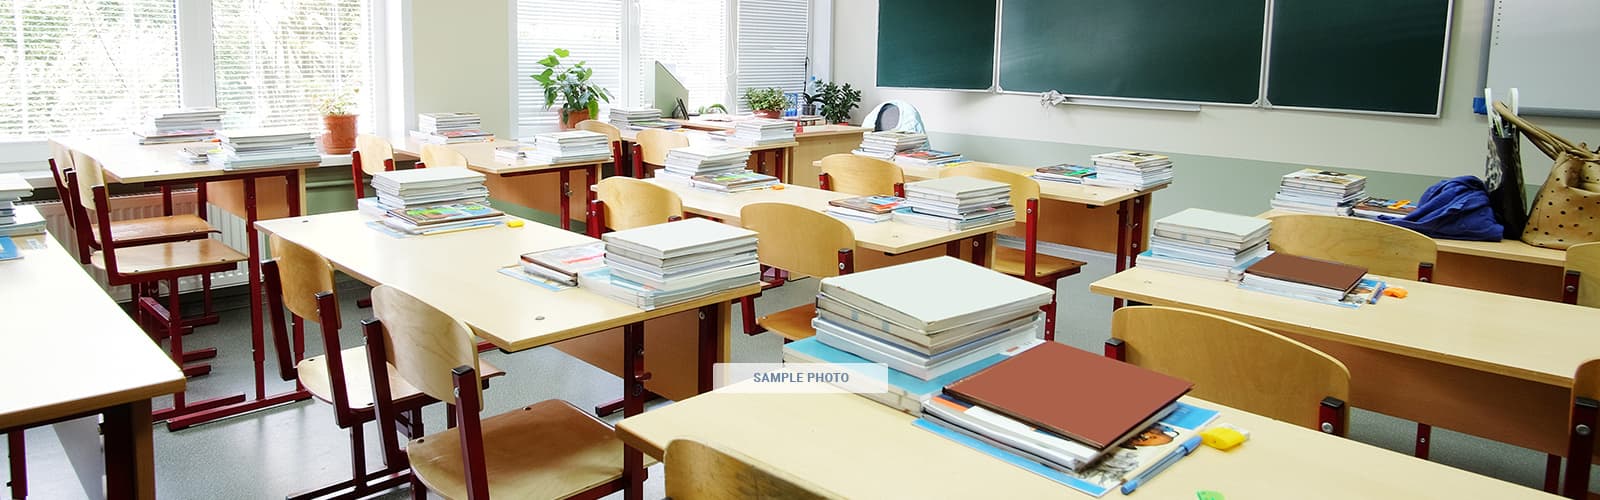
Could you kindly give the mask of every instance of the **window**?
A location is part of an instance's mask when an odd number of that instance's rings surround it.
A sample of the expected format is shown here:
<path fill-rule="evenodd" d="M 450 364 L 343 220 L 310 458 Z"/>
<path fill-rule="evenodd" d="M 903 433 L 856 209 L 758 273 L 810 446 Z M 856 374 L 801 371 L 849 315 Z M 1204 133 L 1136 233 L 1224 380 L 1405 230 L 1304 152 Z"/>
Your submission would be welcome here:
<path fill-rule="evenodd" d="M 516 83 L 518 136 L 528 136 L 557 128 L 559 120 L 559 103 L 549 110 L 545 109 L 542 89 L 537 81 L 529 76 L 544 70 L 537 62 L 557 48 L 569 49 L 571 62 L 583 61 L 595 71 L 591 81 L 611 91 L 615 105 L 627 97 L 623 92 L 622 21 L 623 0 L 521 0 L 517 12 Z M 603 103 L 602 114 L 609 109 Z M 605 116 L 593 117 L 604 120 Z"/>
<path fill-rule="evenodd" d="M 660 61 L 670 68 L 688 90 L 687 106 L 692 111 L 699 107 L 717 103 L 728 105 L 730 96 L 728 92 L 727 4 L 726 0 L 639 0 L 639 44 L 635 79 L 642 84 L 634 86 L 634 104 L 652 103 L 655 97 L 651 93 L 655 62 Z M 663 108 L 662 103 L 653 103 Z"/>
<path fill-rule="evenodd" d="M 226 128 L 290 126 L 321 130 L 320 117 L 315 107 L 323 97 L 359 88 L 358 109 L 365 113 L 373 110 L 372 86 L 373 68 L 371 9 L 367 0 L 214 0 L 213 5 L 213 27 L 216 106 L 229 111 L 224 120 Z"/>
<path fill-rule="evenodd" d="M 737 103 L 737 112 L 744 113 L 750 111 L 741 98 L 747 88 L 777 87 L 789 92 L 804 92 L 810 75 L 808 52 L 810 27 L 809 22 L 809 0 L 739 0 L 737 7 L 737 79 L 734 99 Z"/>

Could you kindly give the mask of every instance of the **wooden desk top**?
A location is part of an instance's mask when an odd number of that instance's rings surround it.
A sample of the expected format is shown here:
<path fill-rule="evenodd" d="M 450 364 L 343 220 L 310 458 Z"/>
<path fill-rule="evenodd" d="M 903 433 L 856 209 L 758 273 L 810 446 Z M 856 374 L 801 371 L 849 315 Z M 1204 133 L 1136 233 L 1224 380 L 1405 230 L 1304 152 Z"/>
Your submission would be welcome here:
<path fill-rule="evenodd" d="M 107 136 L 55 138 L 50 141 L 72 150 L 84 152 L 101 163 L 107 182 L 130 184 L 179 180 L 201 179 L 245 172 L 270 172 L 290 170 L 301 170 L 321 166 L 323 162 L 282 165 L 241 170 L 228 170 L 206 163 L 190 163 L 180 158 L 178 153 L 185 148 L 202 144 L 198 142 L 152 145 L 140 145 L 132 134 L 122 136 Z"/>
<path fill-rule="evenodd" d="M 797 139 L 802 140 L 806 138 L 847 134 L 861 134 L 871 130 L 871 127 L 848 125 L 827 124 L 800 127 L 796 134 Z M 700 130 L 733 130 L 739 120 L 724 121 L 718 120 L 714 121 L 694 118 L 686 120 L 667 118 L 663 121 L 680 124 L 685 128 Z"/>
<path fill-rule="evenodd" d="M 1135 191 L 1123 189 L 1047 181 L 1039 181 L 1042 198 L 1046 199 L 1097 206 L 1107 206 L 1167 188 L 1165 184 L 1145 191 Z M 934 166 L 913 166 L 900 165 L 907 182 L 938 178 L 940 167 Z M 1014 172 L 1031 177 L 1036 168 L 983 162 L 971 162 L 975 164 L 992 167 Z M 813 162 L 820 169 L 820 160 Z"/>
<path fill-rule="evenodd" d="M 725 446 L 848 498 L 1061 498 L 1079 493 L 1062 485 L 912 425 L 913 417 L 853 394 L 739 394 L 718 390 L 623 420 L 616 427 L 624 442 L 658 458 L 671 439 L 689 437 Z M 1133 498 L 1168 499 L 1193 498 L 1197 490 L 1215 490 L 1231 498 L 1556 498 L 1546 493 L 1192 398 L 1184 401 L 1221 410 L 1219 421 L 1250 430 L 1251 440 L 1228 452 L 1202 447 L 1134 492 Z M 1122 498 L 1118 492 L 1104 498 Z"/>
<path fill-rule="evenodd" d="M 755 146 L 736 146 L 728 144 L 723 138 L 702 130 L 684 128 L 677 130 L 690 138 L 690 145 L 705 145 L 735 147 L 745 149 L 753 152 L 787 148 L 791 148 L 799 145 L 798 141 L 793 141 Z M 622 128 L 620 133 L 622 141 L 633 142 L 639 131 L 629 128 Z"/>
<path fill-rule="evenodd" d="M 259 229 L 293 241 L 328 259 L 340 270 L 367 283 L 396 286 L 470 325 L 477 335 L 510 352 L 527 349 L 705 305 L 727 301 L 759 291 L 758 284 L 664 308 L 648 311 L 578 288 L 556 292 L 498 273 L 499 269 L 516 264 L 523 253 L 597 241 L 586 236 L 529 221 L 521 228 L 501 226 L 428 236 L 396 238 L 364 226 L 371 218 L 354 211 L 258 222 Z"/>
<path fill-rule="evenodd" d="M 820 212 L 828 209 L 828 201 L 852 197 L 851 195 L 795 185 L 785 185 L 783 190 L 769 189 L 736 193 L 722 193 L 690 187 L 683 183 L 667 179 L 653 178 L 647 181 L 671 190 L 679 195 L 685 211 L 719 219 L 731 224 L 738 224 L 741 209 L 748 204 L 763 202 L 778 202 L 801 206 Z M 852 231 L 860 246 L 867 249 L 898 254 L 1001 230 L 1011 226 L 1013 222 L 1004 222 L 958 232 L 952 232 L 894 221 L 871 223 L 842 220 Z"/>
<path fill-rule="evenodd" d="M 549 163 L 538 163 L 527 160 L 508 162 L 496 157 L 494 153 L 496 147 L 516 145 L 517 141 L 496 139 L 489 142 L 481 142 L 447 145 L 465 156 L 469 164 L 465 166 L 475 171 L 490 175 L 503 175 L 552 170 L 557 170 L 601 164 L 612 161 L 609 157 L 601 161 L 590 161 L 570 162 L 553 164 Z M 415 139 L 407 139 L 403 141 L 394 141 L 396 154 L 419 157 L 423 144 Z"/>
<path fill-rule="evenodd" d="M 1600 355 L 1600 336 L 1594 335 L 1594 325 L 1600 324 L 1600 309 L 1387 277 L 1381 278 L 1410 292 L 1406 299 L 1384 298 L 1377 303 L 1352 309 L 1239 289 L 1234 283 L 1204 279 L 1137 267 L 1090 284 L 1094 293 L 1159 305 L 1168 305 L 1214 313 L 1271 329 L 1316 337 L 1363 347 L 1561 387 L 1571 387 L 1573 373 L 1582 362 Z"/>
<path fill-rule="evenodd" d="M 0 429 L 40 422 L 183 391 L 186 383 L 181 371 L 53 238 L 45 235 L 14 238 L 24 258 L 0 262 L 0 304 L 4 304 L 5 327 L 0 330 L 0 380 L 7 381 L 0 385 Z"/>
<path fill-rule="evenodd" d="M 1440 252 L 1452 253 L 1504 260 L 1560 267 L 1565 267 L 1566 251 L 1538 247 L 1516 240 L 1504 240 L 1496 242 L 1465 241 L 1434 238 Z M 1269 218 L 1274 216 L 1293 213 L 1275 209 L 1259 214 L 1258 217 Z"/>

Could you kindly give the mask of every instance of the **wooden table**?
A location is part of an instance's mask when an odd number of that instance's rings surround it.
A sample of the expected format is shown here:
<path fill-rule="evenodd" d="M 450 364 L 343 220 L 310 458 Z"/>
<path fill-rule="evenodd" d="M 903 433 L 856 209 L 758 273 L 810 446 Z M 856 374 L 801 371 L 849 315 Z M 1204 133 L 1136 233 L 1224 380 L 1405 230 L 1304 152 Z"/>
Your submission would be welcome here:
<path fill-rule="evenodd" d="M 748 161 L 748 169 L 772 175 L 782 180 L 787 179 L 795 149 L 800 143 L 793 141 L 752 146 L 741 146 L 728 144 L 724 135 L 696 129 L 679 129 L 678 131 L 689 138 L 690 145 L 715 145 L 745 149 L 752 153 Z M 640 157 L 639 146 L 635 140 L 639 131 L 631 128 L 620 128 L 621 138 L 624 143 L 623 151 L 627 157 L 618 164 L 633 165 L 633 159 Z M 769 155 L 772 161 L 768 163 Z M 649 177 L 648 171 L 644 176 Z"/>
<path fill-rule="evenodd" d="M 43 235 L 15 238 L 24 258 L 0 263 L 0 304 L 6 304 L 6 326 L 0 334 L 0 377 L 8 382 L 0 385 L 0 434 L 101 413 L 109 498 L 155 498 L 150 398 L 184 391 L 186 382 L 181 370 L 83 270 L 74 257 L 53 238 Z"/>
<path fill-rule="evenodd" d="M 1092 292 L 1140 302 L 1209 312 L 1284 333 L 1344 361 L 1352 374 L 1351 405 L 1557 455 L 1565 455 L 1572 375 L 1581 362 L 1600 356 L 1600 337 L 1593 332 L 1600 319 L 1599 309 L 1387 277 L 1381 278 L 1410 292 L 1406 299 L 1383 298 L 1376 304 L 1351 309 L 1239 289 L 1235 284 L 1146 269 L 1134 268 L 1091 284 Z"/>
<path fill-rule="evenodd" d="M 515 146 L 518 142 L 498 139 L 491 142 L 452 144 L 448 146 L 464 155 L 468 161 L 467 167 L 487 175 L 485 184 L 493 198 L 529 208 L 558 214 L 562 229 L 569 229 L 575 211 L 579 220 L 583 219 L 588 203 L 593 200 L 592 190 L 586 188 L 599 180 L 601 172 L 600 167 L 614 159 L 552 164 L 521 160 L 509 162 L 495 156 L 495 148 L 501 146 Z M 419 156 L 423 144 L 415 139 L 395 140 L 397 154 Z M 585 195 L 581 201 L 574 200 L 571 177 L 575 173 L 580 176 L 579 183 Z M 553 190 L 559 195 L 555 198 L 536 194 L 549 192 Z M 540 174 L 557 174 L 555 178 Z"/>
<path fill-rule="evenodd" d="M 863 139 L 864 133 L 871 131 L 871 127 L 842 124 L 827 124 L 798 127 L 795 134 L 796 142 L 790 157 L 788 179 L 783 180 L 792 184 L 815 188 L 819 187 L 817 177 L 820 172 L 813 163 L 831 154 L 847 153 L 859 147 Z M 666 121 L 677 123 L 685 128 L 705 130 L 732 130 L 736 125 L 737 121 L 713 121 L 701 119 L 680 120 L 676 119 L 666 119 Z"/>
<path fill-rule="evenodd" d="M 719 444 L 848 498 L 1061 498 L 1080 494 L 1062 485 L 912 425 L 913 417 L 853 394 L 740 394 L 719 390 L 621 421 L 616 429 L 624 442 L 660 459 L 669 441 L 683 437 Z M 1133 498 L 1192 499 L 1199 490 L 1218 491 L 1231 499 L 1272 498 L 1556 498 L 1545 493 L 1192 398 L 1184 401 L 1222 411 L 1218 421 L 1251 430 L 1251 440 L 1228 452 L 1202 447 L 1134 492 Z M 1122 497 L 1118 492 L 1104 498 Z"/>
<path fill-rule="evenodd" d="M 228 170 L 206 163 L 194 164 L 180 158 L 179 153 L 184 148 L 202 144 L 197 142 L 159 145 L 139 145 L 132 135 L 52 139 L 58 146 L 86 154 L 101 163 L 107 183 L 142 184 L 160 187 L 169 200 L 173 185 L 197 185 L 197 206 L 203 206 L 208 202 L 244 219 L 248 258 L 246 266 L 250 291 L 251 324 L 254 373 L 254 397 L 246 400 L 240 395 L 213 400 L 215 404 L 190 404 L 191 410 L 166 419 L 170 430 L 177 430 L 227 417 L 309 398 L 309 391 L 295 390 L 273 395 L 265 394 L 265 339 L 262 311 L 263 295 L 260 266 L 262 251 L 254 222 L 264 219 L 297 216 L 305 211 L 304 169 L 319 167 L 321 163 L 290 164 L 239 170 Z M 206 213 L 202 209 L 198 215 L 204 218 Z"/>

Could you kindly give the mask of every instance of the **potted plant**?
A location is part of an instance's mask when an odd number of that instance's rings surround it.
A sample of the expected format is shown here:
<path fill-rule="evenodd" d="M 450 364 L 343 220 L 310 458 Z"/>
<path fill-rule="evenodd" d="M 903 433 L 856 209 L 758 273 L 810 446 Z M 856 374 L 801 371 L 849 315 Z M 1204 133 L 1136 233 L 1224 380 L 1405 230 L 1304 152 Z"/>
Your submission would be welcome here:
<path fill-rule="evenodd" d="M 580 61 L 571 65 L 564 65 L 560 58 L 570 57 L 570 51 L 557 47 L 551 54 L 537 62 L 545 68 L 542 72 L 530 76 L 540 83 L 543 88 L 545 99 L 545 109 L 550 109 L 559 97 L 562 101 L 560 112 L 560 125 L 563 130 L 570 130 L 578 123 L 599 114 L 600 101 L 609 102 L 610 95 L 607 89 L 590 82 L 594 69 L 585 66 L 586 61 Z"/>
<path fill-rule="evenodd" d="M 780 88 L 750 88 L 745 91 L 744 97 L 746 104 L 756 116 L 775 119 L 780 117 L 783 110 L 787 108 L 790 103 Z"/>
<path fill-rule="evenodd" d="M 811 100 L 821 105 L 821 113 L 827 123 L 848 124 L 851 110 L 859 107 L 862 91 L 854 89 L 847 83 L 841 85 L 831 82 L 821 82 L 816 84 L 816 92 L 811 96 Z"/>
<path fill-rule="evenodd" d="M 325 131 L 320 141 L 323 152 L 330 154 L 347 154 L 354 150 L 357 132 L 357 104 L 359 88 L 353 88 L 347 91 L 324 97 L 317 106 L 322 117 Z"/>

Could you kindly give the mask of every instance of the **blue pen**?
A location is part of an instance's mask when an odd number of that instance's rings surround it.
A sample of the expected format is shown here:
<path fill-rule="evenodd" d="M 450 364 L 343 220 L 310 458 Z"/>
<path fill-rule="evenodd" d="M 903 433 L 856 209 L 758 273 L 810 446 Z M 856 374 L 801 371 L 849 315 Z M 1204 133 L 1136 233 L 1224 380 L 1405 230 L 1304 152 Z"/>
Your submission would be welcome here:
<path fill-rule="evenodd" d="M 1152 478 L 1174 463 L 1193 452 L 1201 443 L 1201 437 L 1197 435 L 1179 444 L 1179 449 L 1175 450 L 1148 469 L 1123 484 L 1120 491 L 1125 495 L 1130 494 L 1146 481 Z"/>

